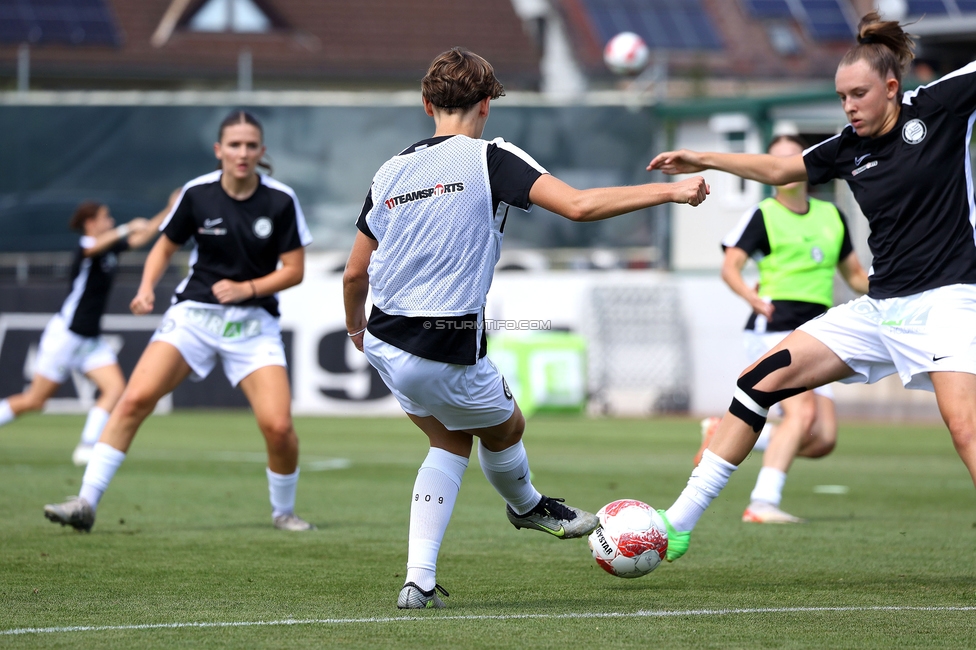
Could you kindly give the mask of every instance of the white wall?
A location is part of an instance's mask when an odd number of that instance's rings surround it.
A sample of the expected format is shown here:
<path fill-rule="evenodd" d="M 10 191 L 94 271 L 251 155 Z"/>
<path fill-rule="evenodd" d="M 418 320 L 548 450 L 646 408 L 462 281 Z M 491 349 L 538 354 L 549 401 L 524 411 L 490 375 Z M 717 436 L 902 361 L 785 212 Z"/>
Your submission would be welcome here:
<path fill-rule="evenodd" d="M 589 298 L 595 289 L 612 286 L 676 286 L 686 335 L 690 382 L 690 409 L 695 416 L 722 413 L 728 408 L 737 375 L 748 365 L 742 342 L 742 329 L 748 316 L 748 306 L 723 283 L 716 273 L 667 273 L 652 271 L 542 271 L 497 273 L 489 296 L 487 318 L 501 320 L 549 320 L 553 329 L 566 328 L 586 336 L 593 337 Z M 282 327 L 294 331 L 294 411 L 300 414 L 399 415 L 400 409 L 392 397 L 369 401 L 361 400 L 370 390 L 370 373 L 364 357 L 345 338 L 340 274 L 334 273 L 336 257 L 310 254 L 304 283 L 281 294 Z M 835 385 L 839 412 L 885 419 L 937 416 L 932 393 L 904 390 L 895 377 L 873 385 Z M 345 345 L 345 372 L 334 373 L 324 370 L 319 363 L 319 344 L 327 334 Z M 335 399 L 323 394 L 322 389 L 341 389 L 349 399 Z M 621 403 L 615 412 L 647 415 L 647 409 L 631 409 Z"/>

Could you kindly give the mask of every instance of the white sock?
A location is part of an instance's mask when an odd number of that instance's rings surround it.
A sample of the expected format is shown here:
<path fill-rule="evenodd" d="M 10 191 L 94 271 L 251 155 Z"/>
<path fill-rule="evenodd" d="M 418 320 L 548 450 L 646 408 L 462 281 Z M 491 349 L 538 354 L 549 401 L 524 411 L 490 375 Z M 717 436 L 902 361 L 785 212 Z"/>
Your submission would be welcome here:
<path fill-rule="evenodd" d="M 0 426 L 8 423 L 14 420 L 16 416 L 11 408 L 7 399 L 3 399 L 0 403 Z"/>
<path fill-rule="evenodd" d="M 777 425 L 767 422 L 763 427 L 753 449 L 756 451 L 765 451 L 771 439 L 773 433 Z"/>
<path fill-rule="evenodd" d="M 110 416 L 109 412 L 97 406 L 90 408 L 81 436 L 81 444 L 93 445 L 98 441 L 103 430 Z"/>
<path fill-rule="evenodd" d="M 103 494 L 108 487 L 117 470 L 126 457 L 126 453 L 116 449 L 108 444 L 99 442 L 95 444 L 83 478 L 82 485 L 79 496 L 87 501 L 95 510 Z"/>
<path fill-rule="evenodd" d="M 278 474 L 266 467 L 272 511 L 272 518 L 288 514 L 293 514 L 300 468 L 298 468 L 291 474 Z"/>
<path fill-rule="evenodd" d="M 410 515 L 407 570 L 405 582 L 413 582 L 425 591 L 433 590 L 436 583 L 436 563 L 440 547 L 456 501 L 463 476 L 468 464 L 468 459 L 441 449 L 432 447 L 418 472 L 412 495 Z"/>
<path fill-rule="evenodd" d="M 500 452 L 490 452 L 479 441 L 478 452 L 482 471 L 490 483 L 516 513 L 521 515 L 526 513 L 538 504 L 543 496 L 532 486 L 526 453 L 522 441 Z"/>
<path fill-rule="evenodd" d="M 763 501 L 778 506 L 781 501 L 783 488 L 787 474 L 775 468 L 767 467 L 762 467 L 759 473 L 756 484 L 750 496 L 751 500 L 756 501 Z"/>
<path fill-rule="evenodd" d="M 726 485 L 732 472 L 738 468 L 707 449 L 698 465 L 693 471 L 686 487 L 672 506 L 666 512 L 667 518 L 677 531 L 691 531 L 707 507 Z"/>

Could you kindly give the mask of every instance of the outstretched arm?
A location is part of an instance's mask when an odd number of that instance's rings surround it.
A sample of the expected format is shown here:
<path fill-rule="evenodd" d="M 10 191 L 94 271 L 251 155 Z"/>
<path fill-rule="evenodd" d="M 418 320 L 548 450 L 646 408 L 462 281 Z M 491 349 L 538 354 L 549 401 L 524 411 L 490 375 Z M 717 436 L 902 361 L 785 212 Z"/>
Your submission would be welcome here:
<path fill-rule="evenodd" d="M 91 257 L 99 255 L 107 251 L 117 244 L 122 239 L 128 237 L 131 245 L 132 238 L 146 229 L 148 222 L 145 218 L 136 217 L 129 222 L 121 225 L 95 236 L 93 245 L 89 247 L 83 248 L 82 253 L 84 257 Z"/>
<path fill-rule="evenodd" d="M 129 236 L 128 243 L 131 248 L 139 248 L 150 242 L 158 233 L 159 228 L 165 217 L 169 214 L 181 192 L 183 188 L 178 188 L 171 193 L 166 207 L 159 212 L 151 219 L 147 221 L 144 228 L 132 232 Z"/>
<path fill-rule="evenodd" d="M 605 219 L 644 208 L 669 202 L 684 203 L 695 206 L 704 201 L 710 189 L 702 177 L 696 177 L 672 183 L 658 183 L 633 186 L 601 188 L 578 190 L 548 174 L 544 174 L 535 181 L 528 195 L 532 203 L 573 221 L 587 222 Z"/>
<path fill-rule="evenodd" d="M 869 290 L 869 277 L 863 268 L 854 252 L 851 252 L 846 258 L 838 263 L 838 269 L 847 284 L 855 291 L 862 294 L 867 294 Z"/>
<path fill-rule="evenodd" d="M 378 242 L 361 232 L 358 232 L 343 275 L 343 295 L 346 318 L 346 326 L 354 344 L 358 350 L 363 351 L 363 337 L 367 322 L 365 307 L 369 286 L 368 267 L 372 253 L 377 249 Z"/>
<path fill-rule="evenodd" d="M 748 303 L 755 312 L 762 315 L 768 319 L 771 318 L 774 308 L 772 304 L 763 300 L 758 294 L 755 288 L 746 283 L 741 272 L 748 260 L 748 255 L 744 249 L 730 246 L 726 248 L 721 274 L 722 278 L 731 289 Z"/>
<path fill-rule="evenodd" d="M 769 185 L 778 186 L 794 182 L 808 180 L 807 173 L 802 154 L 786 157 L 782 157 L 765 154 L 698 152 L 687 150 L 659 153 L 647 166 L 647 171 L 658 170 L 670 175 L 696 173 L 709 169 L 722 171 Z"/>

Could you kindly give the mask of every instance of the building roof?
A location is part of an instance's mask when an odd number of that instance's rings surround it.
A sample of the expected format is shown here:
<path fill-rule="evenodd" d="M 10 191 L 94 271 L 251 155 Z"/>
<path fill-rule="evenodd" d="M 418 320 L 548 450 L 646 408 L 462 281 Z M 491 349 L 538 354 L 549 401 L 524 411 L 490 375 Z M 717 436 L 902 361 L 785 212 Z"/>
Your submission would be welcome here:
<path fill-rule="evenodd" d="M 116 23 L 116 43 L 69 44 L 41 40 L 30 46 L 31 86 L 89 87 L 93 85 L 144 84 L 152 86 L 236 83 L 240 51 L 250 50 L 256 85 L 327 85 L 365 83 L 417 84 L 434 56 L 453 46 L 464 46 L 491 60 L 501 81 L 512 87 L 533 88 L 539 82 L 539 54 L 515 13 L 510 0 L 481 0 L 474 2 L 438 0 L 241 0 L 260 9 L 270 19 L 271 29 L 265 33 L 192 31 L 188 23 L 209 0 L 82 0 L 106 5 Z M 0 29 L 0 60 L 11 74 L 19 43 L 3 37 Z M 0 0 L 0 22 L 4 5 L 57 4 L 59 0 Z"/>

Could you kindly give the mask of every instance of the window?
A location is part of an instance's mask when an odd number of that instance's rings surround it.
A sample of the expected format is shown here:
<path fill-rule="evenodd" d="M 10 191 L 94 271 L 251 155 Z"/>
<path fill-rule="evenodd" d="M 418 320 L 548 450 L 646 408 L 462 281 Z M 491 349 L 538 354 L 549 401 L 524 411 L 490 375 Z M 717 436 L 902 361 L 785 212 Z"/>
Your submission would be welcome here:
<path fill-rule="evenodd" d="M 274 25 L 266 13 L 252 0 L 207 0 L 197 11 L 190 16 L 186 24 L 189 31 L 210 32 L 264 33 L 271 31 Z"/>

